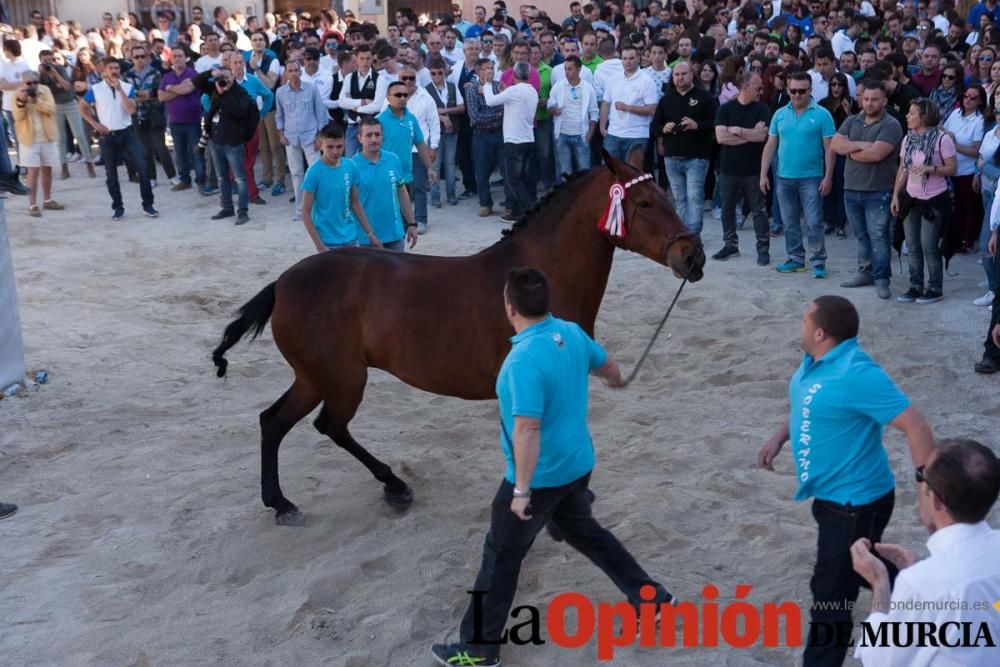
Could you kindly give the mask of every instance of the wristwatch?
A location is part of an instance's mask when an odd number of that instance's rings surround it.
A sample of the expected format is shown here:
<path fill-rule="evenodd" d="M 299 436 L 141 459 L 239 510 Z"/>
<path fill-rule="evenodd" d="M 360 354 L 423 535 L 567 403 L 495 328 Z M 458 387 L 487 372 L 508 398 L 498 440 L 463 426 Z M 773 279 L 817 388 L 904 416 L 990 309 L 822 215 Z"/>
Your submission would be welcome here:
<path fill-rule="evenodd" d="M 522 490 L 515 486 L 513 490 L 513 497 L 515 498 L 530 497 L 531 493 L 530 489 L 528 490 Z"/>

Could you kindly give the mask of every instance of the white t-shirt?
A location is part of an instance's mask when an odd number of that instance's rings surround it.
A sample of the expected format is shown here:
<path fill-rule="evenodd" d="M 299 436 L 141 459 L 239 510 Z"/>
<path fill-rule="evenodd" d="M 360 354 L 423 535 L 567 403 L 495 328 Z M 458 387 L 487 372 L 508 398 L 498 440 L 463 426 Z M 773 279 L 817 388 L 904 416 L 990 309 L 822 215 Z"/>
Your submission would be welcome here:
<path fill-rule="evenodd" d="M 550 83 L 552 87 L 561 80 L 566 80 L 564 62 L 552 68 L 550 79 Z M 580 75 L 581 79 L 593 85 L 594 85 L 594 76 L 588 67 L 584 66 L 581 70 Z"/>
<path fill-rule="evenodd" d="M 505 143 L 520 144 L 534 142 L 534 120 L 538 104 L 538 93 L 530 83 L 520 82 L 495 95 L 490 85 L 484 86 L 484 95 L 487 106 L 504 106 L 503 121 L 503 137 Z"/>
<path fill-rule="evenodd" d="M 961 109 L 955 109 L 947 118 L 941 127 L 953 133 L 956 144 L 969 145 L 983 140 L 984 132 L 984 120 L 982 114 L 978 112 L 964 117 Z M 957 169 L 956 176 L 966 176 L 976 173 L 976 158 L 957 152 Z"/>
<path fill-rule="evenodd" d="M 601 102 L 609 104 L 608 119 L 608 135 L 628 139 L 641 139 L 648 138 L 652 116 L 645 116 L 624 111 L 620 111 L 615 108 L 615 102 L 621 102 L 634 106 L 656 105 L 659 99 L 653 80 L 642 70 L 638 70 L 630 77 L 624 75 L 608 81 Z"/>
<path fill-rule="evenodd" d="M 5 62 L 0 69 L 0 76 L 5 82 L 21 84 L 21 73 L 32 70 L 22 57 L 18 59 L 12 62 Z M 13 112 L 13 104 L 17 91 L 15 90 L 5 90 L 3 93 L 2 110 Z"/>
<path fill-rule="evenodd" d="M 221 53 L 217 56 L 213 57 L 208 55 L 201 56 L 195 63 L 194 69 L 199 73 L 202 73 L 210 70 L 214 68 L 221 68 Z"/>

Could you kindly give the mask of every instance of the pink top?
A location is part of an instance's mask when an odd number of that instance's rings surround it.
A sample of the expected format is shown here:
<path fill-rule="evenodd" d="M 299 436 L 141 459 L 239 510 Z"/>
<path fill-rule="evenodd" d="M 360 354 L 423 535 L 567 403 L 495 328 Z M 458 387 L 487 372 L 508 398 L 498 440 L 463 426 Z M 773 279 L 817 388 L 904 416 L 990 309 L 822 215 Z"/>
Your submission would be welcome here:
<path fill-rule="evenodd" d="M 723 104 L 737 97 L 739 93 L 739 89 L 734 84 L 727 82 L 722 88 L 719 94 L 719 105 Z"/>
<path fill-rule="evenodd" d="M 911 197 L 926 200 L 941 194 L 947 190 L 947 179 L 943 176 L 928 174 L 924 177 L 916 177 L 910 174 L 907 179 L 906 191 Z M 954 142 L 949 135 L 941 133 L 931 164 L 937 166 L 943 166 L 945 158 L 952 158 L 956 156 L 957 152 Z M 913 165 L 926 165 L 925 157 L 922 151 L 916 151 L 913 155 Z M 909 134 L 901 145 L 900 154 L 900 160 L 905 159 L 906 145 L 909 140 Z"/>
<path fill-rule="evenodd" d="M 500 82 L 506 87 L 513 86 L 515 82 L 513 68 L 511 68 L 501 73 Z M 536 91 L 536 92 L 540 90 L 540 78 L 537 68 L 531 67 L 529 79 L 529 83 Z"/>

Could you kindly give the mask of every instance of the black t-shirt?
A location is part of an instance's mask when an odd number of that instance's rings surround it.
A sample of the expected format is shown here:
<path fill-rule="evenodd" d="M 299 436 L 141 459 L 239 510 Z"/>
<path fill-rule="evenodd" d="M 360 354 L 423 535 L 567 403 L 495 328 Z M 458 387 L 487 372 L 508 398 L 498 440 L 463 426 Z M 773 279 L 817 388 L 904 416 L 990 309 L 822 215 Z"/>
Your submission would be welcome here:
<path fill-rule="evenodd" d="M 765 142 L 753 142 L 735 146 L 721 145 L 720 172 L 730 176 L 758 176 Z M 719 107 L 716 118 L 715 126 L 739 127 L 749 129 L 754 128 L 759 122 L 763 122 L 765 127 L 769 125 L 770 113 L 767 105 L 761 102 L 753 102 L 748 105 L 742 105 L 737 97 Z"/>

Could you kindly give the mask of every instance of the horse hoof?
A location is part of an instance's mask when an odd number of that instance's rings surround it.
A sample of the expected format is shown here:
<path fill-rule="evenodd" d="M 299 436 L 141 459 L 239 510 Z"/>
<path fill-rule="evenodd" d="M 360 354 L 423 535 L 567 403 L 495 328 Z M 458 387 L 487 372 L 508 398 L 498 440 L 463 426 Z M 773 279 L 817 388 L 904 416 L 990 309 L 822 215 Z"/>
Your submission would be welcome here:
<path fill-rule="evenodd" d="M 293 526 L 300 527 L 305 525 L 305 521 L 304 514 L 298 510 L 292 510 L 276 515 L 276 524 L 283 526 Z"/>
<path fill-rule="evenodd" d="M 402 492 L 394 493 L 388 491 L 384 491 L 384 498 L 385 502 L 396 509 L 403 510 L 407 508 L 412 504 L 413 498 L 412 490 L 407 486 Z"/>

